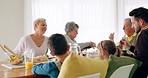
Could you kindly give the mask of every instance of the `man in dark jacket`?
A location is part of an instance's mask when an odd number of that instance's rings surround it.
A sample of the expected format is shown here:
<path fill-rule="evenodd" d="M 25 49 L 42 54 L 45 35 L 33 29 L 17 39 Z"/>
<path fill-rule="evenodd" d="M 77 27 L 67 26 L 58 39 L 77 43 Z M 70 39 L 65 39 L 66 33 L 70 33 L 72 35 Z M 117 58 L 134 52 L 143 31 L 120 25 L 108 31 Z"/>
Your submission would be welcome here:
<path fill-rule="evenodd" d="M 134 72 L 133 78 L 147 78 L 148 74 L 148 9 L 141 7 L 134 9 L 129 13 L 129 17 L 130 16 L 132 17 L 131 21 L 132 19 L 132 23 L 136 31 L 139 27 L 140 25 L 141 29 L 141 30 L 138 34 L 138 36 L 137 41 L 135 46 L 132 46 L 126 43 L 125 44 L 126 47 L 129 47 L 129 50 L 134 52 L 135 57 L 134 55 L 134 57 L 142 62 L 141 68 L 140 66 L 135 73 Z"/>

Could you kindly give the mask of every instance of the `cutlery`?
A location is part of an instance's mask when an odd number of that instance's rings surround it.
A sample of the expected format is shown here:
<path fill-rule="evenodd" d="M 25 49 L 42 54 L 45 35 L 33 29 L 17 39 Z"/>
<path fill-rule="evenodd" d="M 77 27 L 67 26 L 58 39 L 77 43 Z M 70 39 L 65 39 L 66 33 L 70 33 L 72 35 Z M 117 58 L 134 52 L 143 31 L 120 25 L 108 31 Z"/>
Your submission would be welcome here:
<path fill-rule="evenodd" d="M 5 50 L 6 49 L 14 55 L 16 56 L 16 54 L 9 48 L 5 45 L 4 46 Z"/>
<path fill-rule="evenodd" d="M 0 46 L 5 53 L 7 51 L 2 47 L 1 43 Z"/>
<path fill-rule="evenodd" d="M 8 50 L 10 52 L 17 58 L 19 58 L 12 50 L 5 45 L 4 44 L 4 48 Z"/>
<path fill-rule="evenodd" d="M 11 61 L 12 59 L 11 55 L 7 53 L 7 52 L 0 43 L 0 46 L 5 53 L 6 54 L 7 54 L 10 59 Z"/>

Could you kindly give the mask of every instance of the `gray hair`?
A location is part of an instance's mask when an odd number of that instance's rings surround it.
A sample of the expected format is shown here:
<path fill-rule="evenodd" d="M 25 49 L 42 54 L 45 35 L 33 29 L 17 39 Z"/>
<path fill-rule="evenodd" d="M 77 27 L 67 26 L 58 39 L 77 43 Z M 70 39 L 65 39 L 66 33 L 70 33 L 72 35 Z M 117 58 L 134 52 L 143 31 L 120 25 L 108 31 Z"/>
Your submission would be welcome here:
<path fill-rule="evenodd" d="M 127 18 L 123 21 L 128 21 L 128 23 L 131 27 L 132 25 L 131 18 Z"/>
<path fill-rule="evenodd" d="M 41 21 L 46 21 L 46 19 L 44 18 L 39 18 L 35 20 L 33 24 L 35 25 L 39 23 Z"/>
<path fill-rule="evenodd" d="M 73 31 L 74 27 L 80 28 L 79 27 L 75 22 L 68 22 L 65 27 L 65 32 L 67 33 L 71 31 Z"/>

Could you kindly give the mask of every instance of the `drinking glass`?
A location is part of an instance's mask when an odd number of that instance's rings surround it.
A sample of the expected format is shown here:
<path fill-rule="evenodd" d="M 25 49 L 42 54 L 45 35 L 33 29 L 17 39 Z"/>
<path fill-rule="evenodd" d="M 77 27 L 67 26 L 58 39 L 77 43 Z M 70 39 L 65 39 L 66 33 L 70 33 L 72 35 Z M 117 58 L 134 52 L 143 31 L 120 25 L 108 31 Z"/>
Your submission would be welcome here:
<path fill-rule="evenodd" d="M 33 61 L 34 55 L 34 51 L 35 50 L 31 49 L 24 52 L 25 65 L 26 70 L 27 69 L 31 69 L 33 66 Z"/>

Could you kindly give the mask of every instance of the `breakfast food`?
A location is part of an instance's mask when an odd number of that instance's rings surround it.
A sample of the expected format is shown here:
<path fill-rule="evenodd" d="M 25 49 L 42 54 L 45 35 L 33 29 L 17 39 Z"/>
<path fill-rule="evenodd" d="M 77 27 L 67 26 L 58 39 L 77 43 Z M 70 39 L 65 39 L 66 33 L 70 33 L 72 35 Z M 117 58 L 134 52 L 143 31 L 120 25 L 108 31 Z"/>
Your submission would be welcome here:
<path fill-rule="evenodd" d="M 4 52 L 4 53 L 8 61 L 10 64 L 14 64 L 16 65 L 22 63 L 24 61 L 24 56 L 17 54 L 14 53 L 11 49 L 6 46 L 6 45 L 2 46 L 1 43 L 0 46 Z M 12 55 L 9 54 L 6 50 L 8 50 Z M 7 49 L 5 50 L 5 49 Z"/>
<path fill-rule="evenodd" d="M 23 56 L 20 57 L 19 55 L 14 56 L 15 55 L 9 56 L 12 58 L 10 59 L 9 60 L 10 64 L 16 64 L 14 65 L 21 64 L 24 60 Z"/>
<path fill-rule="evenodd" d="M 48 61 L 48 57 L 45 55 L 41 56 L 38 56 L 33 59 L 33 63 L 38 63 Z"/>

